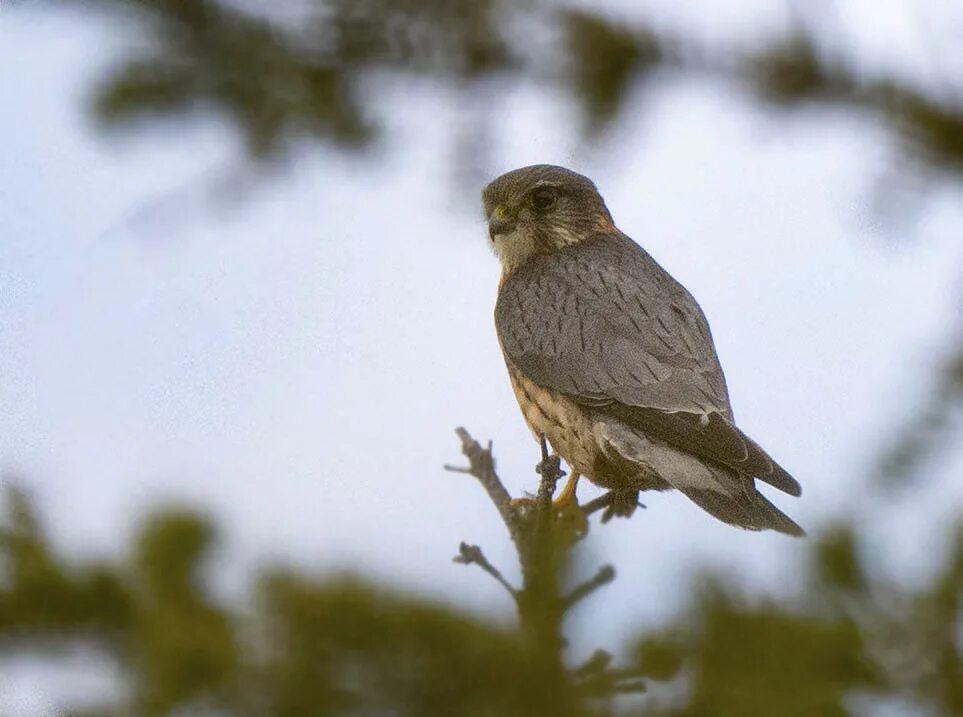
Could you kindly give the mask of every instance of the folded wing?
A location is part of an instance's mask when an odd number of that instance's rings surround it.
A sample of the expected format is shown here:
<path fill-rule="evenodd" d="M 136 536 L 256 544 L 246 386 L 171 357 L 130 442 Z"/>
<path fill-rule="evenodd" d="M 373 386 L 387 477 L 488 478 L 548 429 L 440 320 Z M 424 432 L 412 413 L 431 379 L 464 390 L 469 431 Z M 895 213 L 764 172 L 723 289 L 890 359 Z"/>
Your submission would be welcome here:
<path fill-rule="evenodd" d="M 497 332 L 507 359 L 535 383 L 553 389 L 689 454 L 724 465 L 742 475 L 756 477 L 794 496 L 801 492 L 798 482 L 734 425 L 725 381 L 704 315 L 692 296 L 631 239 L 617 233 L 596 236 L 553 253 L 534 257 L 507 277 L 500 290 L 495 315 Z"/>

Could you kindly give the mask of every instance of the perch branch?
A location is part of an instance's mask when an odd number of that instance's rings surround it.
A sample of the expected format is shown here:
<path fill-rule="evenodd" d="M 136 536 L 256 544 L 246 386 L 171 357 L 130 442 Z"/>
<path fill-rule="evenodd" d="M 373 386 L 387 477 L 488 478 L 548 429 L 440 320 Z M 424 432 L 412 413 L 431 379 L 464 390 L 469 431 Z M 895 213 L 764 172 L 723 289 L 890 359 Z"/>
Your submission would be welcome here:
<path fill-rule="evenodd" d="M 566 670 L 562 657 L 565 641 L 562 632 L 562 624 L 569 609 L 614 579 L 616 570 L 610 565 L 602 566 L 593 577 L 578 585 L 565 595 L 559 594 L 559 584 L 571 544 L 558 540 L 552 499 L 557 483 L 564 475 L 559 456 L 550 454 L 546 438 L 541 436 L 541 461 L 535 466 L 540 479 L 535 497 L 520 504 L 534 505 L 534 517 L 530 511 L 518 509 L 496 473 L 491 443 L 484 448 L 462 427 L 455 430 L 462 444 L 462 451 L 469 463 L 468 467 L 444 466 L 447 470 L 473 476 L 480 482 L 505 523 L 516 549 L 522 573 L 522 588 L 516 588 L 490 563 L 479 546 L 461 542 L 455 563 L 478 565 L 509 592 L 517 606 L 522 634 L 545 669 L 558 676 L 559 684 L 574 689 L 576 694 L 586 697 L 609 697 L 622 693 L 643 692 L 646 687 L 637 671 L 613 668 L 611 654 L 598 650 L 590 659 L 572 671 Z M 610 492 L 584 506 L 588 514 L 607 507 L 609 513 L 619 497 Z M 566 698 L 559 704 L 571 707 L 576 703 Z"/>
<path fill-rule="evenodd" d="M 541 459 L 536 466 L 536 471 L 540 478 L 535 500 L 536 509 L 535 513 L 536 523 L 536 530 L 541 533 L 545 531 L 550 523 L 552 516 L 552 500 L 558 481 L 566 474 L 561 468 L 561 460 L 558 455 L 549 453 L 546 437 L 543 433 L 540 437 Z"/>
<path fill-rule="evenodd" d="M 558 455 L 549 453 L 546 437 L 542 434 L 540 438 L 541 460 L 536 466 L 536 472 L 540 475 L 540 480 L 536 499 L 541 506 L 550 504 L 557 482 L 567 474 L 561 468 L 561 460 Z"/>

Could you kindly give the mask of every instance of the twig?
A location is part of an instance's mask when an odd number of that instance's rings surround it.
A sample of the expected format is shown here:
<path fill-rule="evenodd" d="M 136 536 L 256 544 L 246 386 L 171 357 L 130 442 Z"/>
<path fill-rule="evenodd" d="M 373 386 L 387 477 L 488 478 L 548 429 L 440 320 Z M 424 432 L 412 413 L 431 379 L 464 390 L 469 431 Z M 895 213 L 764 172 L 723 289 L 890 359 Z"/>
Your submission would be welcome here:
<path fill-rule="evenodd" d="M 590 657 L 590 658 L 577 667 L 572 670 L 573 677 L 585 677 L 603 672 L 608 668 L 612 660 L 612 655 L 604 650 L 597 649 Z"/>
<path fill-rule="evenodd" d="M 603 651 L 596 651 L 590 659 L 574 670 L 566 671 L 562 658 L 565 641 L 561 630 L 567 610 L 615 578 L 615 571 L 611 565 L 605 565 L 590 579 L 578 585 L 565 596 L 559 595 L 559 583 L 570 545 L 557 540 L 552 499 L 557 482 L 564 476 L 559 456 L 550 454 L 545 436 L 541 437 L 541 461 L 535 466 L 540 479 L 535 499 L 535 516 L 518 511 L 496 473 L 491 443 L 484 448 L 462 427 L 455 430 L 462 443 L 462 452 L 470 461 L 467 467 L 445 465 L 446 470 L 474 476 L 482 485 L 505 523 L 516 549 L 522 573 L 522 588 L 514 588 L 489 561 L 479 546 L 461 542 L 455 563 L 478 565 L 504 587 L 514 599 L 519 613 L 520 626 L 532 653 L 568 696 L 561 697 L 552 714 L 571 715 L 580 695 L 586 697 L 610 697 L 618 693 L 643 692 L 646 687 L 637 670 L 611 668 L 612 656 Z M 619 495 L 609 492 L 584 506 L 588 514 L 606 508 L 609 513 L 618 505 Z"/>
<path fill-rule="evenodd" d="M 539 475 L 540 479 L 535 499 L 536 510 L 535 515 L 536 520 L 535 525 L 536 533 L 543 534 L 548 530 L 553 518 L 553 511 L 552 500 L 557 483 L 565 474 L 561 467 L 561 460 L 558 455 L 549 453 L 546 437 L 543 433 L 540 437 L 541 459 L 536 466 L 536 471 Z"/>
<path fill-rule="evenodd" d="M 616 694 L 643 693 L 648 690 L 645 681 L 640 678 L 629 679 L 612 677 L 608 672 L 580 683 L 576 687 L 585 695 L 591 697 L 611 697 Z"/>
<path fill-rule="evenodd" d="M 512 505 L 511 497 L 496 474 L 491 441 L 485 449 L 462 427 L 457 427 L 456 433 L 461 441 L 463 453 L 469 461 L 469 467 L 444 466 L 446 470 L 472 475 L 480 482 L 498 511 L 509 532 L 511 538 L 518 546 L 522 539 L 517 518 Z"/>
<path fill-rule="evenodd" d="M 536 500 L 539 506 L 546 506 L 550 505 L 557 483 L 566 473 L 561 468 L 561 460 L 558 455 L 549 453 L 546 437 L 543 433 L 540 438 L 541 460 L 536 466 L 536 471 L 540 477 L 539 487 L 536 496 Z"/>
<path fill-rule="evenodd" d="M 454 558 L 454 562 L 466 565 L 477 565 L 490 575 L 503 586 L 516 601 L 518 600 L 518 590 L 507 581 L 498 569 L 493 566 L 488 560 L 479 546 L 461 542 L 459 548 L 459 554 Z"/>
<path fill-rule="evenodd" d="M 615 571 L 613 566 L 607 564 L 601 567 L 598 571 L 595 576 L 577 586 L 566 596 L 562 600 L 563 610 L 567 611 L 580 601 L 598 589 L 613 581 L 615 577 Z"/>
<path fill-rule="evenodd" d="M 570 672 L 571 676 L 582 693 L 588 696 L 609 696 L 620 693 L 637 693 L 646 691 L 646 685 L 638 668 L 627 669 L 611 667 L 612 657 L 608 652 L 601 650 L 596 650 L 588 660 Z"/>

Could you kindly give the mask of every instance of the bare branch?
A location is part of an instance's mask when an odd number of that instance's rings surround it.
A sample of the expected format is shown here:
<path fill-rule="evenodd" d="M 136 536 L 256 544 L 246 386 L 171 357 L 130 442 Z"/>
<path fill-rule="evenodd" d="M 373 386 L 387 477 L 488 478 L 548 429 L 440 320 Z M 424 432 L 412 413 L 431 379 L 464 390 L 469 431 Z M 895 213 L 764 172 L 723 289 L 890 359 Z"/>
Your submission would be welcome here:
<path fill-rule="evenodd" d="M 543 433 L 540 437 L 541 459 L 536 466 L 536 472 L 541 476 L 535 499 L 536 532 L 543 533 L 552 522 L 553 514 L 552 499 L 557 483 L 565 474 L 561 467 L 561 460 L 558 455 L 549 453 L 546 437 Z"/>
<path fill-rule="evenodd" d="M 472 475 L 480 482 L 498 511 L 509 532 L 512 539 L 517 545 L 521 539 L 518 522 L 512 503 L 511 497 L 496 474 L 491 441 L 485 449 L 462 427 L 457 427 L 455 431 L 462 443 L 462 452 L 469 461 L 468 468 L 445 466 L 446 470 Z"/>
<path fill-rule="evenodd" d="M 587 661 L 570 673 L 582 693 L 588 696 L 607 697 L 617 694 L 646 692 L 647 687 L 639 669 L 610 668 L 612 656 L 605 651 L 597 650 Z"/>
<path fill-rule="evenodd" d="M 493 566 L 488 560 L 479 546 L 461 542 L 459 548 L 459 554 L 454 558 L 454 562 L 466 565 L 477 565 L 490 575 L 504 587 L 517 603 L 518 597 L 518 590 L 507 581 L 498 569 Z"/>
<path fill-rule="evenodd" d="M 592 654 L 590 658 L 580 665 L 572 670 L 573 677 L 585 677 L 603 672 L 608 668 L 612 660 L 612 655 L 606 651 L 598 649 Z"/>
<path fill-rule="evenodd" d="M 567 474 L 561 468 L 561 458 L 555 453 L 549 454 L 546 437 L 542 434 L 540 441 L 542 459 L 536 466 L 536 471 L 540 477 L 539 487 L 536 496 L 537 503 L 541 506 L 550 504 L 557 482 Z"/>
<path fill-rule="evenodd" d="M 534 506 L 534 511 L 518 509 L 496 473 L 490 444 L 484 448 L 462 427 L 455 430 L 462 443 L 462 451 L 469 461 L 468 467 L 446 466 L 447 471 L 471 474 L 482 484 L 506 525 L 516 548 L 522 576 L 522 588 L 514 588 L 488 560 L 479 546 L 462 542 L 454 562 L 477 565 L 499 582 L 512 596 L 517 606 L 521 630 L 533 653 L 570 697 L 559 703 L 571 707 L 581 698 L 609 698 L 619 693 L 642 692 L 646 688 L 638 671 L 613 668 L 611 654 L 598 650 L 582 666 L 570 671 L 565 668 L 562 655 L 565 644 L 562 627 L 567 611 L 601 587 L 614 580 L 616 570 L 610 565 L 602 566 L 593 577 L 575 587 L 566 595 L 560 595 L 560 587 L 571 544 L 559 539 L 557 517 L 552 501 L 557 482 L 564 476 L 559 456 L 550 453 L 544 435 L 541 440 L 541 459 L 535 468 L 540 477 L 536 497 L 522 500 L 521 505 Z M 625 496 L 611 491 L 587 505 L 587 511 L 623 509 L 628 503 Z"/>
<path fill-rule="evenodd" d="M 578 685 L 579 689 L 587 696 L 600 697 L 610 697 L 616 694 L 641 693 L 648 691 L 643 679 L 618 680 L 606 674 L 584 682 Z"/>
<path fill-rule="evenodd" d="M 608 584 L 614 580 L 615 576 L 615 571 L 613 566 L 607 564 L 601 567 L 598 571 L 595 576 L 577 586 L 566 596 L 562 599 L 563 609 L 566 611 L 583 599 L 598 589 Z"/>

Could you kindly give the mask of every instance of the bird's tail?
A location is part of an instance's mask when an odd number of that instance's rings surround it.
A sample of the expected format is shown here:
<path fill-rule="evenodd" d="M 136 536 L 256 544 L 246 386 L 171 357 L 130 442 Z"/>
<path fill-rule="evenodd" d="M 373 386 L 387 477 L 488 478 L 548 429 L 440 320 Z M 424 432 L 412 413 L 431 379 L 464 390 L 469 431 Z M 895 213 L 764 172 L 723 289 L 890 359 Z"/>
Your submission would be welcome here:
<path fill-rule="evenodd" d="M 712 472 L 717 474 L 723 472 L 731 474 L 725 478 L 716 474 L 718 486 L 704 489 L 691 486 L 679 487 L 680 491 L 709 513 L 724 522 L 751 530 L 763 530 L 770 529 L 790 535 L 800 537 L 805 535 L 805 531 L 796 523 L 774 505 L 753 486 L 753 479 L 745 476 L 740 476 L 730 469 L 719 466 Z M 730 492 L 730 488 L 735 488 L 736 492 Z M 730 485 L 723 489 L 725 483 Z"/>
<path fill-rule="evenodd" d="M 680 450 L 662 441 L 651 438 L 617 420 L 600 425 L 601 435 L 607 448 L 622 459 L 637 464 L 641 471 L 655 472 L 672 487 L 679 490 L 710 514 L 727 523 L 752 530 L 772 529 L 793 536 L 805 536 L 805 531 L 781 511 L 756 489 L 754 479 L 722 464 L 706 460 Z"/>

